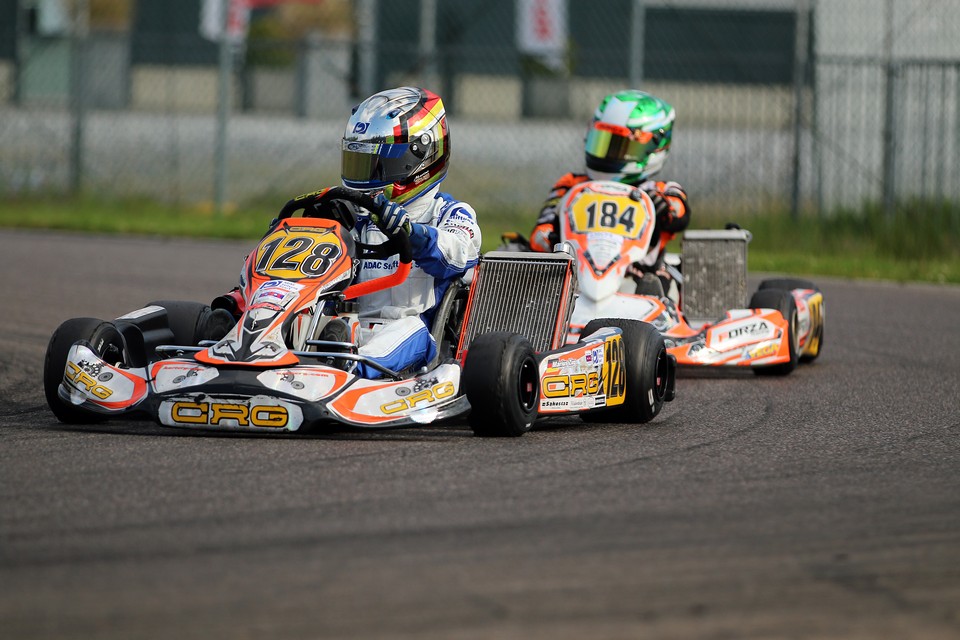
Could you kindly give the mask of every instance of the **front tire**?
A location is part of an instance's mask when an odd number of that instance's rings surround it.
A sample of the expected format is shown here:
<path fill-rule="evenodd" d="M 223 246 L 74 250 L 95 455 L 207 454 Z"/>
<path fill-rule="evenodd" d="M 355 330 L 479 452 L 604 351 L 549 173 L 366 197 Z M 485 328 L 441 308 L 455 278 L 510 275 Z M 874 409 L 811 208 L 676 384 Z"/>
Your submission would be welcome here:
<path fill-rule="evenodd" d="M 767 288 L 763 288 L 754 293 L 749 303 L 749 308 L 754 309 L 765 308 L 778 310 L 787 322 L 788 328 L 788 338 L 790 357 L 789 361 L 781 364 L 764 367 L 754 367 L 754 372 L 758 375 L 788 375 L 797 367 L 799 347 L 798 342 L 799 318 L 795 300 L 790 290 Z"/>
<path fill-rule="evenodd" d="M 624 346 L 624 366 L 626 370 L 626 394 L 623 404 L 609 409 L 581 414 L 583 420 L 589 422 L 615 422 L 637 424 L 647 423 L 659 414 L 665 401 L 672 400 L 675 369 L 667 352 L 663 337 L 651 324 L 631 319 L 608 318 L 591 320 L 582 331 L 581 336 L 585 337 L 602 328 L 616 327 L 621 329 Z"/>
<path fill-rule="evenodd" d="M 533 348 L 527 339 L 519 335 L 506 332 L 493 332 L 477 336 L 470 345 L 463 372 L 463 388 L 472 408 L 468 420 L 475 435 L 487 437 L 518 437 L 530 430 L 537 416 L 539 401 L 539 369 Z"/>
<path fill-rule="evenodd" d="M 104 420 L 103 416 L 89 412 L 61 399 L 58 390 L 64 378 L 65 369 L 70 350 L 75 343 L 82 340 L 88 341 L 98 356 L 112 364 L 122 361 L 124 344 L 120 333 L 114 324 L 93 318 L 74 318 L 66 321 L 59 326 L 50 339 L 45 356 L 43 378 L 45 396 L 49 407 L 59 421 L 69 424 L 80 424 L 100 422 Z"/>

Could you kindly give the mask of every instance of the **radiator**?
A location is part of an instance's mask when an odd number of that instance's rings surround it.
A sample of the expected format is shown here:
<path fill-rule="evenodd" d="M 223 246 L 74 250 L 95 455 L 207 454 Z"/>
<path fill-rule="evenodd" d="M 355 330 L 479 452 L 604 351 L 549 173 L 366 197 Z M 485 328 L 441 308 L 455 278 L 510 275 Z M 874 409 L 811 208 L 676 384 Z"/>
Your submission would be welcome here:
<path fill-rule="evenodd" d="M 728 309 L 743 308 L 747 302 L 747 245 L 751 237 L 749 231 L 738 229 L 725 230 L 693 230 L 684 233 L 682 247 L 682 272 L 684 277 L 682 297 L 684 314 L 689 322 L 713 321 L 723 317 Z"/>
<path fill-rule="evenodd" d="M 546 254 L 493 251 L 485 254 L 477 266 L 471 289 L 457 354 L 462 354 L 474 337 L 487 332 L 506 331 L 521 334 L 529 340 L 536 353 L 558 348 L 563 345 L 577 289 L 576 269 L 573 256 L 563 252 Z"/>

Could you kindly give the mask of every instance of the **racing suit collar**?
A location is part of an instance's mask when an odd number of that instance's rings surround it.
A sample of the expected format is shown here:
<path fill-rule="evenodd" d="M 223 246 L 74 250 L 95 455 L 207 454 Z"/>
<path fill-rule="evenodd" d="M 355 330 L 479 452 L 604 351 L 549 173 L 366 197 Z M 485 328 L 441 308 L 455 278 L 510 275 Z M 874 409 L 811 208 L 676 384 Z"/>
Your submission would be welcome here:
<path fill-rule="evenodd" d="M 438 183 L 408 203 L 402 205 L 409 216 L 411 221 L 417 223 L 428 223 L 432 222 L 432 204 L 439 191 L 440 184 Z"/>

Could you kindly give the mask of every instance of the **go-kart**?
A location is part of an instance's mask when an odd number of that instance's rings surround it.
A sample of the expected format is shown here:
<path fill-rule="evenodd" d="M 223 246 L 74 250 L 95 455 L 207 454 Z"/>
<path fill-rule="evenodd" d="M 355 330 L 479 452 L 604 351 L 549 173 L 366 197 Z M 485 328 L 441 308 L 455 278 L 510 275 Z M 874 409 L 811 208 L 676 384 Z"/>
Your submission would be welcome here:
<path fill-rule="evenodd" d="M 721 317 L 698 323 L 689 322 L 684 313 L 684 299 L 698 283 L 692 274 L 684 275 L 677 266 L 659 264 L 637 270 L 648 253 L 656 219 L 654 203 L 644 191 L 615 181 L 588 181 L 572 187 L 559 203 L 560 241 L 573 247 L 578 258 L 580 295 L 571 318 L 570 340 L 577 340 L 593 318 L 629 318 L 651 323 L 666 339 L 669 351 L 681 366 L 749 366 L 757 374 L 785 375 L 794 370 L 798 363 L 816 360 L 823 347 L 824 303 L 821 291 L 809 281 L 787 278 L 763 280 L 745 308 L 727 308 Z M 677 301 L 665 295 L 663 284 L 656 274 L 666 269 L 673 273 L 673 280 L 682 284 Z M 506 249 L 529 250 L 529 242 L 520 234 L 506 233 L 503 238 Z M 742 260 L 742 273 L 725 274 L 731 279 L 745 280 L 746 259 Z"/>
<path fill-rule="evenodd" d="M 357 346 L 358 297 L 399 284 L 409 275 L 412 258 L 408 234 L 401 232 L 380 245 L 365 245 L 353 238 L 356 217 L 365 215 L 383 231 L 370 196 L 336 187 L 293 198 L 282 209 L 270 229 L 246 259 L 239 292 L 244 302 L 240 318 L 198 302 L 156 301 L 111 321 L 88 318 L 68 319 L 53 333 L 45 357 L 44 385 L 47 402 L 57 419 L 67 423 L 93 422 L 113 418 L 148 418 L 170 427 L 270 432 L 296 431 L 324 423 L 375 428 L 426 424 L 467 414 L 474 433 L 486 436 L 520 436 L 541 416 L 580 415 L 587 421 L 648 422 L 674 397 L 675 362 L 660 335 L 648 324 L 626 320 L 593 321 L 571 345 L 565 340 L 577 284 L 573 256 L 563 252 L 525 256 L 492 253 L 482 257 L 470 285 L 458 282 L 446 290 L 430 325 L 439 351 L 425 367 L 396 372 L 363 355 Z M 360 260 L 398 256 L 400 267 L 391 276 L 356 282 Z M 381 373 L 378 379 L 357 375 L 360 363 Z M 325 332 L 335 321 L 347 330 Z"/>

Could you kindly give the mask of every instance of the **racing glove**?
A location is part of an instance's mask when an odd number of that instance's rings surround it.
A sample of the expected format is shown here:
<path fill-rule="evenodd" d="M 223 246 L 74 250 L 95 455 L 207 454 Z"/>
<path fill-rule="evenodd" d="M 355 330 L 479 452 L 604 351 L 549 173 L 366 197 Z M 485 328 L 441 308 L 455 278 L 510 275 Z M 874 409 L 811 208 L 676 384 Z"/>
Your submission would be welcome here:
<path fill-rule="evenodd" d="M 559 236 L 553 224 L 549 223 L 544 223 L 536 225 L 530 238 L 530 248 L 535 251 L 542 252 L 552 252 L 554 247 L 559 241 Z"/>
<path fill-rule="evenodd" d="M 245 301 L 239 287 L 234 287 L 231 291 L 215 298 L 210 305 L 213 310 L 223 309 L 230 313 L 235 319 L 239 318 L 245 309 Z"/>
<path fill-rule="evenodd" d="M 661 231 L 672 233 L 683 231 L 689 225 L 689 206 L 686 199 L 686 195 L 680 185 L 674 182 L 664 182 L 655 184 L 656 190 L 648 192 L 656 209 L 657 225 Z"/>
<path fill-rule="evenodd" d="M 664 222 L 669 218 L 671 205 L 662 194 L 655 191 L 651 196 L 651 199 L 653 203 L 658 221 Z"/>
<path fill-rule="evenodd" d="M 382 222 L 384 231 L 391 235 L 396 235 L 401 229 L 405 229 L 409 234 L 411 230 L 411 223 L 408 215 L 402 205 L 387 200 L 382 193 L 377 195 L 375 200 L 378 206 L 379 210 L 376 212 Z"/>

